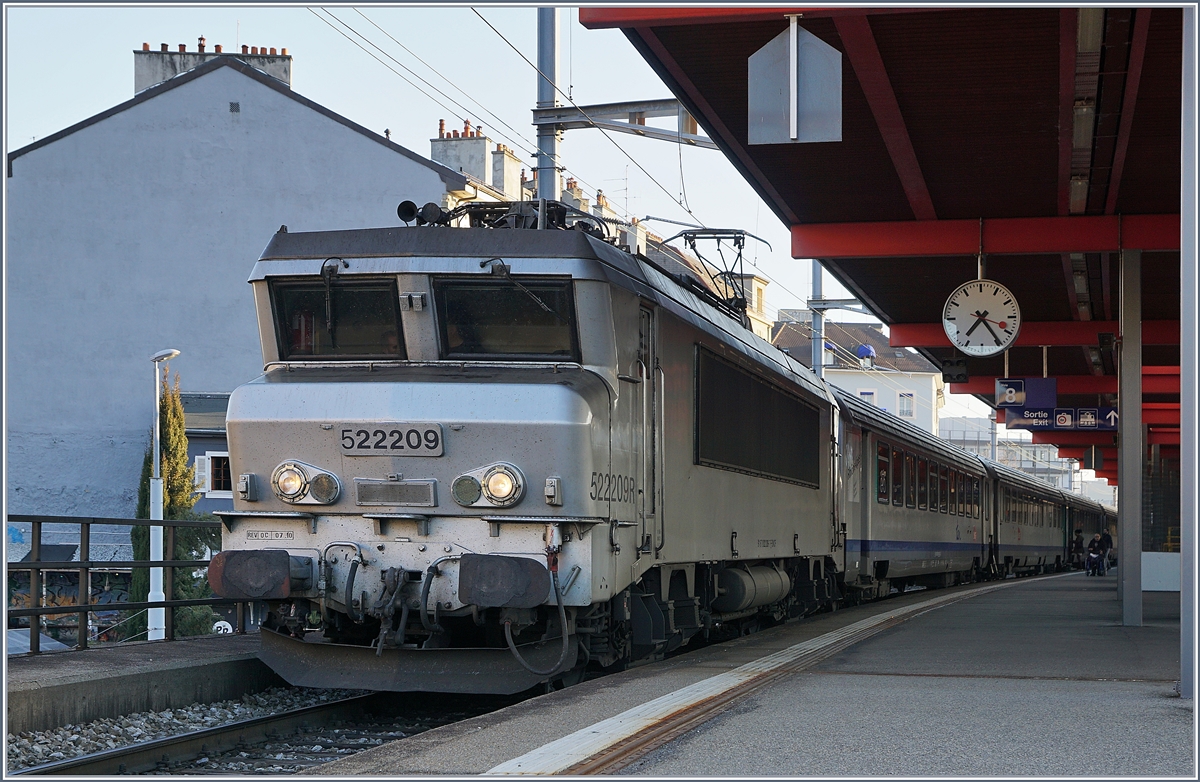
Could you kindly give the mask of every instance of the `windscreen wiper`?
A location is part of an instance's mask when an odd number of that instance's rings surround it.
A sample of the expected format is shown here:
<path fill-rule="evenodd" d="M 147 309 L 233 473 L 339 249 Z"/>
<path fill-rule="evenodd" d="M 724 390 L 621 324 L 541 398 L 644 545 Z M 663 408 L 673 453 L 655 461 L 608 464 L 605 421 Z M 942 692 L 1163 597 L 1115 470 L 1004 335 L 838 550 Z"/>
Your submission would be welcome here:
<path fill-rule="evenodd" d="M 549 306 L 539 297 L 510 275 L 510 267 L 499 258 L 494 258 L 480 262 L 481 268 L 493 263 L 492 274 L 506 279 L 538 304 L 540 308 L 554 316 L 563 323 L 569 322 L 555 310 Z"/>
<path fill-rule="evenodd" d="M 332 307 L 332 281 L 338 271 L 339 263 L 348 268 L 348 263 L 339 258 L 328 258 L 322 265 L 320 273 L 324 282 L 325 292 L 326 325 L 332 348 L 336 348 L 335 329 Z"/>

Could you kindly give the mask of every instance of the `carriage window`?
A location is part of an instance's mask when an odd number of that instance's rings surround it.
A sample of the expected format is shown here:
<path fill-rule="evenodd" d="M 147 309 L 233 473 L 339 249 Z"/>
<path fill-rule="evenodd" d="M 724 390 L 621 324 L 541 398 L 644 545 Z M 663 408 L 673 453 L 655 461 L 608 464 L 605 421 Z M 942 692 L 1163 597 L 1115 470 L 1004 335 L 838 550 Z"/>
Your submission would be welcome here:
<path fill-rule="evenodd" d="M 937 463 L 930 459 L 928 471 L 929 481 L 928 493 L 929 491 L 929 503 L 928 507 L 930 511 L 936 513 L 938 509 L 939 494 L 938 483 L 939 467 Z"/>
<path fill-rule="evenodd" d="M 877 446 L 877 503 L 888 504 L 890 500 L 889 466 L 891 449 L 888 444 L 880 442 Z"/>
<path fill-rule="evenodd" d="M 972 517 L 979 520 L 981 513 L 981 483 L 979 478 L 973 479 L 972 500 Z"/>
<path fill-rule="evenodd" d="M 966 507 L 967 499 L 966 495 L 967 475 L 960 473 L 958 477 L 958 504 L 957 515 L 962 516 L 966 515 Z"/>
<path fill-rule="evenodd" d="M 927 458 L 922 456 L 918 458 L 917 467 L 917 507 L 922 510 L 926 510 L 928 506 L 928 463 Z"/>
<path fill-rule="evenodd" d="M 956 470 L 950 470 L 948 475 L 949 489 L 948 513 L 951 515 L 957 515 L 959 498 L 960 494 L 959 489 L 959 476 Z"/>
<path fill-rule="evenodd" d="M 472 280 L 442 280 L 433 282 L 442 357 L 482 360 L 555 360 L 578 361 L 578 351 L 574 325 L 574 305 L 570 280 L 560 280 L 503 278 Z"/>
<path fill-rule="evenodd" d="M 345 280 L 334 277 L 328 288 L 322 280 L 289 281 L 272 280 L 270 288 L 280 355 L 282 359 L 322 360 L 343 360 L 363 358 L 404 359 L 406 355 L 399 315 L 397 284 L 394 280 Z"/>
<path fill-rule="evenodd" d="M 949 470 L 947 465 L 940 465 L 940 471 L 939 482 L 940 486 L 939 493 L 939 512 L 944 514 L 948 512 L 948 505 L 950 497 L 949 492 Z"/>
<path fill-rule="evenodd" d="M 898 449 L 893 447 L 892 452 L 892 501 L 893 505 L 899 506 L 903 505 L 904 499 L 903 495 L 904 485 L 903 452 Z"/>
<path fill-rule="evenodd" d="M 909 452 L 905 454 L 905 503 L 907 508 L 915 508 L 917 495 L 917 482 L 916 457 L 913 453 Z"/>

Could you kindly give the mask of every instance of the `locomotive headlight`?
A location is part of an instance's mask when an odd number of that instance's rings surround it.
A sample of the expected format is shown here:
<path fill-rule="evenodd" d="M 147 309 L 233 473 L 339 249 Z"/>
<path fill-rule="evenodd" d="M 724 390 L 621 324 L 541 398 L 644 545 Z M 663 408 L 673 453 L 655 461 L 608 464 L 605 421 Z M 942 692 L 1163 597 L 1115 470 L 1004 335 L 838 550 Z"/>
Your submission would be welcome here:
<path fill-rule="evenodd" d="M 508 506 L 516 503 L 521 497 L 524 488 L 519 471 L 511 465 L 505 464 L 497 464 L 487 470 L 481 483 L 484 495 L 490 503 L 500 506 Z"/>
<path fill-rule="evenodd" d="M 272 485 L 275 492 L 280 498 L 286 501 L 295 501 L 303 497 L 309 487 L 307 478 L 302 468 L 293 463 L 285 462 L 276 469 L 272 477 Z"/>
<path fill-rule="evenodd" d="M 340 485 L 336 477 L 329 473 L 321 473 L 312 478 L 309 484 L 310 496 L 320 504 L 329 504 L 334 502 L 340 494 Z"/>
<path fill-rule="evenodd" d="M 323 469 L 296 461 L 284 461 L 272 472 L 271 483 L 273 491 L 281 499 L 292 504 L 331 504 L 337 500 L 341 492 L 341 481 L 334 475 Z"/>
<path fill-rule="evenodd" d="M 464 506 L 471 506 L 481 498 L 481 484 L 477 479 L 469 475 L 461 475 L 452 483 L 452 495 L 456 502 Z"/>

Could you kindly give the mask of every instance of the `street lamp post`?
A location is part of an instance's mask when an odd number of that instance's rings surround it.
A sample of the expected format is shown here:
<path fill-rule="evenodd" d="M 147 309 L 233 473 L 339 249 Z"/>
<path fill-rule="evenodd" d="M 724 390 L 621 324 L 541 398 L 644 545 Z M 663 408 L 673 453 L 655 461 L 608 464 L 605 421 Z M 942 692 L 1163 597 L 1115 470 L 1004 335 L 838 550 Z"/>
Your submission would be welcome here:
<path fill-rule="evenodd" d="M 153 456 L 152 477 L 150 483 L 150 519 L 162 521 L 164 500 L 163 481 L 160 471 L 160 395 L 159 364 L 180 355 L 180 350 L 168 349 L 155 354 L 151 359 L 154 366 L 154 389 L 155 407 L 153 438 Z M 163 640 L 165 636 L 165 608 L 160 607 L 148 609 L 148 640 Z M 163 567 L 151 567 L 149 602 L 160 602 L 166 599 L 163 590 Z M 150 561 L 163 562 L 163 526 L 150 526 Z"/>

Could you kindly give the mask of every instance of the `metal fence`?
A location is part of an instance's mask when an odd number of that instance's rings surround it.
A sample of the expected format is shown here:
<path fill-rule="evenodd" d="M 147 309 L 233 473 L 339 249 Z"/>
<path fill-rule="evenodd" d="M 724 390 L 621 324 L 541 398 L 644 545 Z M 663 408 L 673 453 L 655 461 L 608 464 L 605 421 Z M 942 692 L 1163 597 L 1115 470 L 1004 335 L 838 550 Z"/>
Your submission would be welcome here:
<path fill-rule="evenodd" d="M 23 515 L 8 515 L 8 523 L 29 524 L 31 528 L 31 546 L 27 561 L 6 563 L 7 573 L 29 571 L 31 608 L 7 608 L 7 617 L 30 617 L 29 653 L 40 653 L 42 617 L 50 615 L 78 614 L 77 649 L 85 649 L 88 645 L 88 614 L 96 610 L 134 610 L 165 608 L 165 640 L 174 640 L 174 610 L 179 607 L 205 605 L 236 605 L 235 633 L 245 633 L 245 601 L 220 598 L 209 598 L 147 602 L 122 602 L 101 604 L 91 603 L 91 572 L 93 568 L 114 569 L 163 567 L 163 591 L 165 595 L 174 595 L 174 574 L 176 568 L 198 568 L 207 566 L 210 560 L 163 560 L 91 561 L 90 543 L 91 529 L 94 525 L 163 527 L 164 552 L 174 552 L 176 528 L 220 528 L 219 521 L 127 519 Z M 43 561 L 41 557 L 43 524 L 78 524 L 79 528 L 79 561 Z M 75 605 L 47 606 L 43 604 L 42 585 L 44 571 L 77 571 L 79 576 L 79 587 Z"/>

